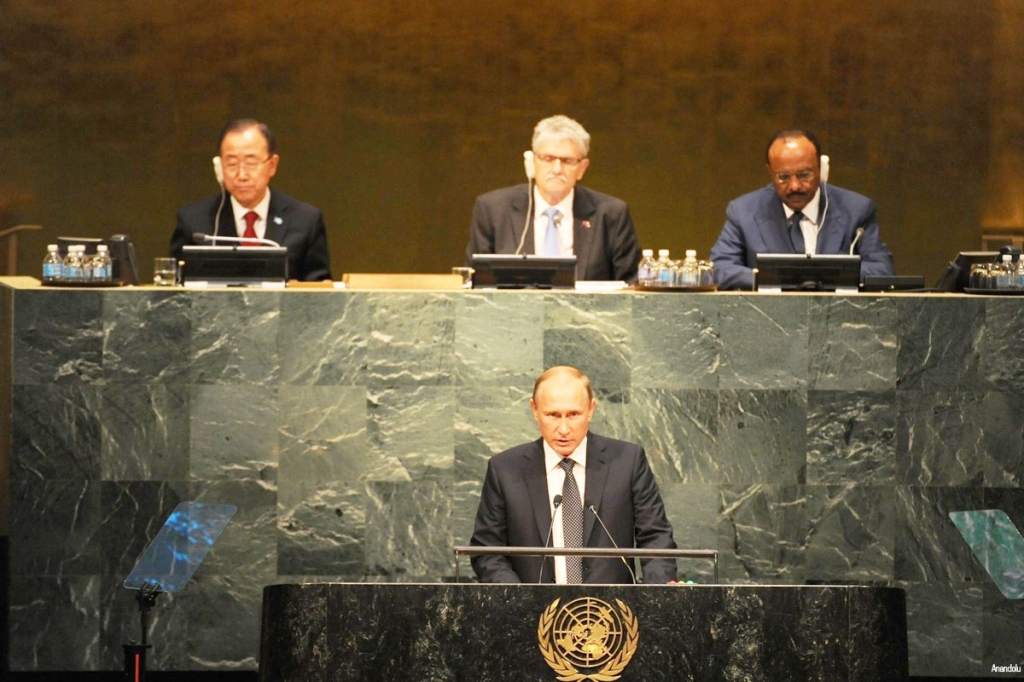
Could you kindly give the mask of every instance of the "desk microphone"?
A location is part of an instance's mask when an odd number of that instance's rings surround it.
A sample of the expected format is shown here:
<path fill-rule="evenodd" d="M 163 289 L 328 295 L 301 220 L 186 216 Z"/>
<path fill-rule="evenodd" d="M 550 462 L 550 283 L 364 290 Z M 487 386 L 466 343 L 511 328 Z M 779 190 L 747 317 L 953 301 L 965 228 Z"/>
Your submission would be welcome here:
<path fill-rule="evenodd" d="M 547 548 L 550 542 L 552 534 L 554 521 L 556 515 L 562 503 L 563 499 L 562 494 L 557 494 L 553 499 L 553 509 L 546 539 L 545 538 L 544 548 Z M 541 556 L 542 563 L 538 579 L 538 585 L 542 582 L 544 564 L 546 563 L 546 557 Z"/>
<path fill-rule="evenodd" d="M 616 549 L 620 549 L 612 536 L 606 527 L 593 504 L 587 508 L 592 512 L 608 538 Z M 637 584 L 636 576 L 630 564 L 625 557 L 621 556 L 619 558 L 627 568 L 632 578 L 633 585 Z"/>
<path fill-rule="evenodd" d="M 858 227 L 855 232 L 854 240 L 852 240 L 849 255 L 854 255 L 855 248 L 858 242 L 861 238 L 865 232 L 865 227 Z"/>
<path fill-rule="evenodd" d="M 208 242 L 224 241 L 238 244 L 242 246 L 250 246 L 252 242 L 258 242 L 263 246 L 281 247 L 279 243 L 268 239 L 250 238 L 243 238 L 224 236 L 213 236 L 203 233 L 194 233 L 192 237 L 195 244 L 202 244 Z"/>

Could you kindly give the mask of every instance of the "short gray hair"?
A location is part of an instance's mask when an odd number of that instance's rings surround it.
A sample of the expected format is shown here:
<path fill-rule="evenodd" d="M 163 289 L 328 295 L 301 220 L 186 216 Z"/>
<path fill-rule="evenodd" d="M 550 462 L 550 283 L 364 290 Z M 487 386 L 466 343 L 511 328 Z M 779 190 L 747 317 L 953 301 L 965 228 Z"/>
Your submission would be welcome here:
<path fill-rule="evenodd" d="M 539 142 L 547 139 L 568 140 L 576 144 L 582 154 L 582 158 L 586 158 L 589 154 L 590 138 L 589 134 L 580 123 L 564 115 L 554 115 L 538 122 L 535 126 L 532 141 L 532 148 L 536 149 Z"/>

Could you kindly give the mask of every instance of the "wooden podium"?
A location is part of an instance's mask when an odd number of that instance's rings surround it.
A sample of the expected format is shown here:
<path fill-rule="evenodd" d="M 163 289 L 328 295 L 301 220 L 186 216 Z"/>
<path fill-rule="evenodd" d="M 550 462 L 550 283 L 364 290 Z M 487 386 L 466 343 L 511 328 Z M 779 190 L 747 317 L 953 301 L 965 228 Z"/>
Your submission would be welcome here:
<path fill-rule="evenodd" d="M 578 680 L 619 678 L 622 682 L 749 680 L 860 682 L 907 679 L 908 671 L 905 592 L 888 587 L 659 585 L 643 586 L 317 583 L 272 585 L 264 589 L 259 679 L 264 682 L 393 681 L 554 681 L 575 671 Z"/>

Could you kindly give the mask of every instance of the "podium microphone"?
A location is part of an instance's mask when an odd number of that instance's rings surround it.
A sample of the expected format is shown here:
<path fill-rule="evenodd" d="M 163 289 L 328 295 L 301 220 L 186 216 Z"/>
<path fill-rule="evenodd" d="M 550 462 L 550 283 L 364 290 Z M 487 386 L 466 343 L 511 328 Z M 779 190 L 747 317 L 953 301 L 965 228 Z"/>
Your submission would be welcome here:
<path fill-rule="evenodd" d="M 553 509 L 546 539 L 545 538 L 544 548 L 547 548 L 551 540 L 553 528 L 554 520 L 561 505 L 563 500 L 562 494 L 557 494 L 553 499 Z M 547 558 L 542 556 L 541 559 L 541 567 L 538 579 L 538 584 L 542 583 L 543 569 Z"/>
<path fill-rule="evenodd" d="M 616 549 L 620 549 L 599 515 L 594 505 L 592 503 L 587 509 L 592 512 L 608 538 Z M 619 558 L 627 568 L 632 578 L 632 584 L 637 584 L 636 574 L 625 557 L 620 556 Z"/>
<path fill-rule="evenodd" d="M 857 244 L 865 232 L 865 227 L 858 227 L 855 232 L 855 235 L 851 243 L 849 255 L 855 255 L 855 248 Z"/>
<path fill-rule="evenodd" d="M 202 244 L 208 242 L 224 241 L 234 243 L 243 246 L 249 246 L 251 242 L 258 242 L 263 246 L 280 247 L 281 245 L 273 240 L 254 238 L 243 238 L 223 236 L 213 236 L 203 233 L 194 233 L 192 237 L 195 244 Z"/>

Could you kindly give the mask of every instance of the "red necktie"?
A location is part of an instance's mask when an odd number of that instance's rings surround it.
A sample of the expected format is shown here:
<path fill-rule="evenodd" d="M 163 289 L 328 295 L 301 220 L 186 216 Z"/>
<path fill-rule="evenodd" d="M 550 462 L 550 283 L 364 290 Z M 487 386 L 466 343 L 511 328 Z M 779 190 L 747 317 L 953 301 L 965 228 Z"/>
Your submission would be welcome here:
<path fill-rule="evenodd" d="M 246 223 L 246 228 L 242 239 L 253 240 L 258 239 L 254 226 L 259 217 L 257 213 L 253 211 L 249 211 L 243 216 Z M 260 241 L 247 241 L 242 243 L 243 246 L 260 246 Z"/>

